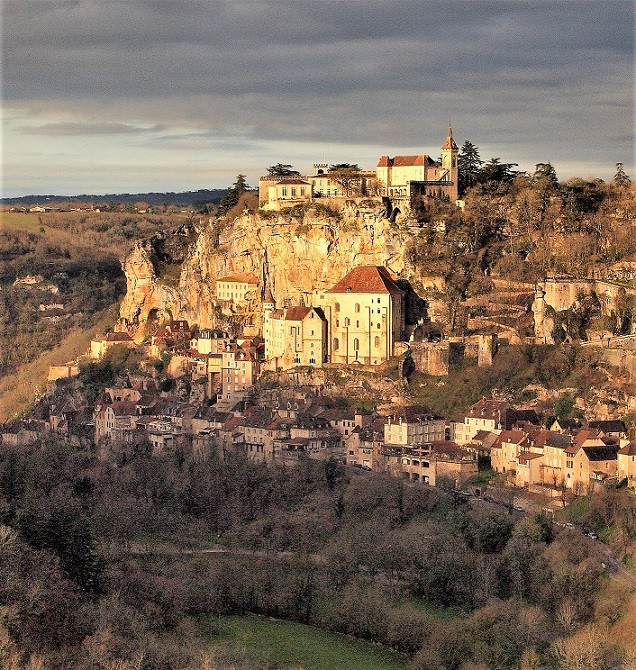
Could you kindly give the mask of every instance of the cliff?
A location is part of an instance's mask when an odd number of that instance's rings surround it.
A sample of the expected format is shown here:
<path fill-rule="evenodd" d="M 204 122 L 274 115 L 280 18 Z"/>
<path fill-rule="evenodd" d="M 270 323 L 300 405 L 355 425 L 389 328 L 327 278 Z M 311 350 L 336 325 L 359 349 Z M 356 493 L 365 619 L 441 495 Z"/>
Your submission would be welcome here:
<path fill-rule="evenodd" d="M 262 319 L 262 299 L 270 290 L 278 306 L 288 303 L 310 302 L 310 294 L 316 289 L 328 289 L 356 265 L 384 265 L 398 275 L 408 277 L 404 253 L 406 241 L 410 236 L 407 230 L 399 230 L 386 219 L 371 211 L 362 211 L 354 206 L 345 207 L 342 213 L 335 213 L 319 205 L 308 210 L 273 214 L 246 212 L 222 229 L 212 220 L 195 228 L 184 228 L 138 243 L 122 264 L 127 282 L 127 292 L 120 309 L 121 318 L 137 325 L 137 337 L 143 336 L 147 323 L 169 318 L 184 319 L 201 327 L 229 327 L 245 323 L 260 324 Z M 216 299 L 216 280 L 235 273 L 250 273 L 259 279 L 257 298 L 239 308 Z"/>

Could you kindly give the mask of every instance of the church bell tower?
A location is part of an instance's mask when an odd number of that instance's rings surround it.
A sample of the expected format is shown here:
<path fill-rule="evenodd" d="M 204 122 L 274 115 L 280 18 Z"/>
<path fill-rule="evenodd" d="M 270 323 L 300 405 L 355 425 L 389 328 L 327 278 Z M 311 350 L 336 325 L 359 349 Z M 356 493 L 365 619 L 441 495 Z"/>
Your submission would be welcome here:
<path fill-rule="evenodd" d="M 453 183 L 454 198 L 450 197 L 452 201 L 458 198 L 458 154 L 459 150 L 456 143 L 453 138 L 452 129 L 449 125 L 446 139 L 441 149 L 442 168 L 447 171 L 447 179 Z"/>

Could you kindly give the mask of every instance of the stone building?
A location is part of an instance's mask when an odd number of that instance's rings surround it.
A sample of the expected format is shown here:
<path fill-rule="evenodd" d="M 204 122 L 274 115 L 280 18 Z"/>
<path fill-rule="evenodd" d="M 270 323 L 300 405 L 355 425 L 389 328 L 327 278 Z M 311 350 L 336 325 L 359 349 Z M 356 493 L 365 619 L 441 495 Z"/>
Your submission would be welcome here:
<path fill-rule="evenodd" d="M 223 353 L 221 375 L 221 386 L 223 398 L 229 399 L 235 396 L 240 397 L 244 397 L 251 388 L 259 372 L 259 362 L 256 356 L 251 352 L 236 344 L 227 345 Z"/>
<path fill-rule="evenodd" d="M 449 126 L 447 137 L 441 149 L 441 164 L 426 154 L 408 155 L 402 155 L 391 158 L 387 155 L 381 157 L 376 168 L 376 176 L 380 189 L 380 193 L 393 199 L 411 199 L 417 196 L 446 196 L 454 203 L 458 197 L 458 167 L 457 162 L 459 150 L 452 136 L 452 130 Z"/>
<path fill-rule="evenodd" d="M 252 275 L 239 273 L 217 280 L 216 285 L 216 293 L 217 299 L 230 302 L 236 305 L 244 304 L 250 297 L 255 297 L 258 284 L 257 278 Z"/>
<path fill-rule="evenodd" d="M 264 320 L 265 358 L 271 367 L 287 369 L 299 365 L 321 366 L 325 362 L 347 364 L 379 365 L 395 354 L 395 343 L 405 339 L 405 316 L 404 293 L 396 284 L 386 268 L 378 266 L 363 266 L 355 268 L 326 292 L 315 291 L 314 306 L 297 306 L 276 310 L 271 300 L 264 304 Z"/>
<path fill-rule="evenodd" d="M 280 310 L 273 309 L 273 303 L 266 303 L 264 307 L 264 324 L 265 354 L 266 360 L 273 361 L 275 366 L 285 369 L 299 365 L 321 366 L 326 360 L 327 332 L 327 322 L 322 308 L 295 306 Z"/>
<path fill-rule="evenodd" d="M 328 323 L 328 355 L 331 363 L 350 364 L 379 365 L 393 356 L 395 343 L 405 339 L 405 319 L 404 292 L 397 286 L 387 268 L 379 266 L 361 266 L 355 268 L 325 293 L 316 292 L 314 298 L 316 304 L 322 307 Z"/>

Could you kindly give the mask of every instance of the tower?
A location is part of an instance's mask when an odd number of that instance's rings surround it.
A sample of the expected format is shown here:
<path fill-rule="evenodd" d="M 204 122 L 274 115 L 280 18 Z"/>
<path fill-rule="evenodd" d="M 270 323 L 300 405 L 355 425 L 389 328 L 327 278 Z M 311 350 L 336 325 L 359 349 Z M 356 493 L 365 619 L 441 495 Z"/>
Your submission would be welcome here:
<path fill-rule="evenodd" d="M 447 180 L 453 183 L 451 196 L 451 200 L 456 200 L 458 196 L 458 148 L 453 138 L 452 129 L 449 125 L 446 139 L 441 149 L 442 167 L 447 173 Z"/>

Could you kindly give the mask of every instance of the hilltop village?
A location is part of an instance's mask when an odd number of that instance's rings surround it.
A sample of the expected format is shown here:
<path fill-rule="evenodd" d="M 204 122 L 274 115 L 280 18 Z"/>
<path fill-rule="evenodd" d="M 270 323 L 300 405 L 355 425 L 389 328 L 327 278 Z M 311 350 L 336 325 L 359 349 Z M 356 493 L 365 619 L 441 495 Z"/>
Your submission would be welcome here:
<path fill-rule="evenodd" d="M 483 274 L 490 289 L 450 297 L 453 268 L 444 276 L 427 274 L 417 255 L 460 221 L 466 202 L 459 198 L 459 150 L 449 127 L 438 161 L 427 155 L 381 156 L 374 171 L 360 170 L 357 166 L 316 163 L 310 176 L 286 168 L 259 178 L 257 209 L 237 209 L 230 220 L 204 219 L 139 242 L 122 263 L 128 286 L 114 330 L 93 341 L 85 358 L 49 369 L 49 389 L 29 421 L 4 426 L 3 443 L 27 444 L 50 431 L 78 447 L 94 445 L 102 459 L 121 463 L 145 445 L 154 453 L 177 452 L 198 460 L 233 453 L 266 462 L 293 465 L 305 458 L 336 461 L 362 471 L 386 472 L 414 483 L 484 492 L 475 482 L 489 480 L 538 496 L 542 510 L 564 504 L 567 495 L 593 492 L 609 481 L 636 487 L 636 435 L 620 417 L 636 407 L 630 388 L 636 369 L 636 336 L 629 306 L 635 297 L 633 263 L 616 263 L 598 278 L 554 276 L 534 282 Z M 411 382 L 413 376 L 440 384 L 460 366 L 490 367 L 498 352 L 534 346 L 536 354 L 573 343 L 594 353 L 597 364 L 615 370 L 621 385 L 595 390 L 594 405 L 580 405 L 573 417 L 540 418 L 537 403 L 550 392 L 528 386 L 525 401 L 515 403 L 496 389 L 463 413 L 443 415 L 418 401 Z M 87 404 L 85 394 L 70 390 L 84 368 L 136 356 L 135 370 L 124 368 Z M 583 309 L 597 310 L 584 324 L 571 318 Z M 43 277 L 17 277 L 15 285 L 42 284 Z M 462 241 L 458 249 L 468 255 L 471 241 Z"/>

